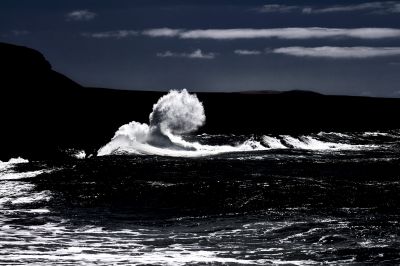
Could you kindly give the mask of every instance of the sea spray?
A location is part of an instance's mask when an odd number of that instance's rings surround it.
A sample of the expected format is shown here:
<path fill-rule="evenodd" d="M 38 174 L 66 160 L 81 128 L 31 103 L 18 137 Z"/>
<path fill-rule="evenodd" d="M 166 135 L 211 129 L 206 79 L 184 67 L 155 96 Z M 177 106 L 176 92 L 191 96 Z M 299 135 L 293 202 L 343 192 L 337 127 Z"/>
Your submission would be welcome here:
<path fill-rule="evenodd" d="M 199 101 L 196 95 L 187 93 L 189 92 L 185 89 L 181 91 L 172 90 L 166 95 L 160 98 L 157 103 L 153 105 L 153 110 L 149 117 L 151 130 L 159 130 L 165 134 L 171 133 L 172 134 L 180 134 L 193 132 L 205 123 L 205 117 L 203 104 Z"/>
<path fill-rule="evenodd" d="M 124 125 L 119 128 L 110 142 L 98 150 L 98 156 L 121 153 L 187 157 L 192 157 L 203 156 L 227 152 L 231 152 L 261 150 L 268 149 L 254 140 L 249 140 L 241 144 L 235 146 L 225 145 L 218 146 L 208 145 L 204 145 L 197 142 L 189 142 L 184 140 L 180 135 L 194 132 L 204 124 L 206 119 L 203 105 L 199 100 L 196 95 L 190 93 L 185 89 L 179 91 L 174 89 L 159 99 L 153 107 L 153 111 L 149 116 L 149 124 L 141 123 L 134 121 Z"/>
<path fill-rule="evenodd" d="M 170 137 L 179 134 L 189 133 L 194 131 L 204 124 L 205 120 L 204 108 L 202 104 L 198 99 L 196 95 L 191 94 L 185 89 L 180 91 L 176 90 L 172 90 L 166 95 L 160 98 L 157 103 L 153 105 L 153 110 L 149 117 L 149 124 L 141 123 L 133 121 L 120 127 L 110 142 L 98 151 L 98 155 L 105 155 L 121 151 L 136 153 L 152 154 L 157 152 L 158 148 L 165 148 L 175 150 L 194 150 L 194 147 L 188 147 L 172 142 Z"/>
<path fill-rule="evenodd" d="M 324 151 L 355 150 L 370 149 L 375 147 L 372 145 L 354 145 L 346 143 L 342 143 L 340 140 L 333 142 L 326 139 L 322 141 L 323 136 L 321 134 L 306 136 L 294 137 L 286 135 L 281 135 L 278 137 L 268 136 L 264 136 L 259 139 L 251 137 L 244 141 L 229 145 L 208 145 L 194 141 L 188 141 L 182 135 L 194 132 L 204 124 L 206 119 L 203 105 L 199 100 L 196 95 L 190 93 L 185 89 L 180 91 L 176 90 L 172 90 L 167 94 L 163 96 L 153 105 L 153 109 L 149 117 L 149 124 L 133 121 L 120 127 L 115 134 L 109 143 L 99 149 L 98 156 L 114 154 L 134 154 L 168 156 L 183 157 L 195 157 L 213 155 L 222 153 L 237 152 L 244 152 L 283 149 L 298 149 Z"/>
<path fill-rule="evenodd" d="M 22 163 L 26 163 L 30 162 L 26 159 L 19 157 L 17 158 L 12 158 L 8 161 L 6 162 L 0 161 L 0 171 L 6 170 L 13 167 L 14 165 Z"/>
<path fill-rule="evenodd" d="M 153 110 L 149 117 L 149 134 L 145 137 L 147 137 L 146 141 L 150 144 L 157 147 L 163 147 L 177 149 L 193 150 L 193 147 L 186 147 L 173 142 L 171 139 L 174 135 L 179 135 L 196 131 L 201 126 L 204 124 L 205 120 L 204 107 L 195 94 L 189 94 L 185 88 L 183 91 L 172 90 L 166 95 L 160 98 L 153 106 Z"/>

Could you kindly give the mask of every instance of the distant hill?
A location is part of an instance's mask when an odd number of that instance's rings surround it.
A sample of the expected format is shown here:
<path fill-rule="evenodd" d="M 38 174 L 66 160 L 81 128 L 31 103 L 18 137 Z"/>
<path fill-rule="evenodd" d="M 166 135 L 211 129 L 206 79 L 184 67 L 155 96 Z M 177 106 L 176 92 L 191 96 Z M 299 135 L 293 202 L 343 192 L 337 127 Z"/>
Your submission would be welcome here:
<path fill-rule="evenodd" d="M 4 43 L 0 43 L 0 71 L 1 75 L 0 94 L 1 103 L 0 160 L 15 156 L 50 156 L 54 158 L 61 155 L 60 151 L 66 148 L 84 149 L 89 153 L 95 152 L 99 147 L 109 141 L 118 127 L 131 121 L 147 122 L 153 105 L 165 92 L 128 91 L 96 88 L 85 88 L 63 75 L 52 70 L 51 65 L 40 52 L 28 48 Z M 328 96 L 313 92 L 303 91 L 278 92 L 270 91 L 248 91 L 244 89 L 241 93 L 197 93 L 205 108 L 207 120 L 205 126 L 199 130 L 208 133 L 263 134 L 272 133 L 287 134 L 301 134 L 313 131 L 355 131 L 400 128 L 400 99 L 340 96 Z"/>

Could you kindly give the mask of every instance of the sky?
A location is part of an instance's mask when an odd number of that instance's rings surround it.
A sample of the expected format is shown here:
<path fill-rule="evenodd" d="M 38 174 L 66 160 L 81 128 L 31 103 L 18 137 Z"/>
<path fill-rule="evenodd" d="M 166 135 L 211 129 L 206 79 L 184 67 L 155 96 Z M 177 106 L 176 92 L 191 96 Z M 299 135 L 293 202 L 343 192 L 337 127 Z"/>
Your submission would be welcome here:
<path fill-rule="evenodd" d="M 219 0 L 55 0 L 0 0 L 0 41 L 31 47 L 42 52 L 51 63 L 53 68 L 85 86 L 138 90 L 158 90 L 163 91 L 186 88 L 191 91 L 302 90 L 310 90 L 326 94 L 354 95 L 388 97 L 400 97 L 400 1 L 299 1 Z"/>

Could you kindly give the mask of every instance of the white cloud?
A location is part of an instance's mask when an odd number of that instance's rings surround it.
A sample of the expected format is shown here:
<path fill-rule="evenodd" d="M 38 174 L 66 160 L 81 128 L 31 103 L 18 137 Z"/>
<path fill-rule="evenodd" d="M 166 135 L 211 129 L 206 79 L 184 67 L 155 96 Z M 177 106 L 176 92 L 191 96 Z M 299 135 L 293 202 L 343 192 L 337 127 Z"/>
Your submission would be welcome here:
<path fill-rule="evenodd" d="M 291 28 L 282 28 L 260 29 L 243 28 L 235 29 L 202 29 L 188 30 L 164 28 L 160 29 L 152 29 L 144 31 L 141 33 L 150 37 L 177 37 L 183 39 L 204 39 L 225 40 L 244 39 L 267 38 L 292 39 L 332 38 L 348 38 L 371 39 L 394 38 L 400 38 L 400 29 L 388 28 L 356 28 L 352 29 L 338 28 L 326 28 L 314 27 L 304 28 L 295 27 Z"/>
<path fill-rule="evenodd" d="M 291 28 L 280 28 L 258 29 L 247 28 L 227 29 L 197 29 L 191 30 L 164 28 L 149 29 L 140 32 L 133 30 L 119 30 L 102 32 L 86 33 L 82 33 L 82 36 L 96 38 L 124 38 L 133 36 L 142 35 L 154 38 L 169 38 L 192 39 L 203 39 L 224 40 L 268 38 L 287 39 L 300 39 L 345 38 L 370 39 L 400 38 L 400 29 L 392 28 L 355 28 L 351 29 L 341 28 L 332 28 L 310 27 L 307 28 L 293 27 Z"/>
<path fill-rule="evenodd" d="M 206 59 L 211 59 L 215 58 L 215 54 L 213 53 L 204 53 L 199 49 L 196 50 L 188 55 L 189 58 L 193 58 Z"/>
<path fill-rule="evenodd" d="M 166 52 L 158 53 L 157 52 L 157 56 L 160 57 L 176 57 L 181 54 L 170 52 L 172 51 L 164 51 Z"/>
<path fill-rule="evenodd" d="M 323 47 L 286 47 L 274 49 L 272 52 L 278 54 L 282 54 L 300 57 L 308 57 L 329 58 L 344 59 L 348 58 L 359 59 L 379 57 L 392 56 L 400 56 L 400 47 L 337 47 L 325 46 Z"/>
<path fill-rule="evenodd" d="M 351 12 L 358 11 L 367 11 L 371 13 L 379 14 L 396 13 L 400 12 L 400 2 L 396 1 L 385 1 L 381 2 L 371 2 L 349 5 L 340 5 L 330 6 L 322 8 L 316 8 L 308 7 L 303 9 L 303 13 L 315 13 L 317 14 L 324 13 Z"/>
<path fill-rule="evenodd" d="M 177 37 L 183 31 L 179 29 L 162 28 L 158 28 L 156 29 L 151 29 L 143 31 L 142 34 L 151 37 Z"/>
<path fill-rule="evenodd" d="M 235 54 L 240 55 L 257 55 L 261 54 L 261 51 L 255 50 L 248 50 L 238 49 L 234 51 Z"/>
<path fill-rule="evenodd" d="M 215 53 L 203 53 L 202 50 L 198 49 L 190 53 L 177 53 L 169 51 L 164 52 L 160 53 L 157 54 L 158 57 L 178 57 L 194 59 L 214 59 L 216 55 Z"/>
<path fill-rule="evenodd" d="M 368 13 L 379 14 L 400 13 L 400 1 L 378 1 L 374 2 L 368 2 L 356 4 L 342 5 L 319 5 L 315 6 L 295 5 L 268 4 L 256 9 L 258 12 L 265 13 L 282 13 L 297 12 L 301 12 L 305 14 L 317 14 L 330 13 L 349 12 L 364 11 Z"/>
<path fill-rule="evenodd" d="M 97 15 L 97 14 L 88 10 L 76 10 L 71 12 L 66 15 L 66 19 L 69 21 L 88 21 L 94 19 Z"/>
<path fill-rule="evenodd" d="M 276 4 L 267 4 L 258 9 L 259 12 L 266 13 L 286 13 L 294 11 L 299 9 L 301 7 L 297 6 L 284 5 Z"/>
<path fill-rule="evenodd" d="M 330 6 L 323 8 L 314 8 L 310 7 L 303 9 L 304 14 L 305 13 L 325 13 L 344 12 L 348 12 L 364 10 L 378 9 L 382 8 L 382 3 L 378 2 L 374 2 L 370 3 L 366 3 L 351 5 L 342 5 Z"/>
<path fill-rule="evenodd" d="M 138 33 L 137 31 L 129 30 L 118 30 L 116 31 L 111 31 L 92 33 L 82 33 L 82 36 L 87 37 L 101 39 L 110 38 L 114 38 L 118 39 L 125 38 L 138 35 Z"/>

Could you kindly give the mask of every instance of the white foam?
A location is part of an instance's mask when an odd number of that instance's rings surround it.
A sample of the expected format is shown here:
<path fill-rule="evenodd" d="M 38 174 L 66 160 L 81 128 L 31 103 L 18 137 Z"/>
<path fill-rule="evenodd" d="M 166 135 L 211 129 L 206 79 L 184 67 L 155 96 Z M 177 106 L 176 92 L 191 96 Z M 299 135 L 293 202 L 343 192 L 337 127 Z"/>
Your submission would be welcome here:
<path fill-rule="evenodd" d="M 26 181 L 27 178 L 31 178 L 43 173 L 54 171 L 54 169 L 45 170 L 41 170 L 18 172 L 15 171 L 14 167 L 19 164 L 24 163 L 28 163 L 29 161 L 25 159 L 18 157 L 20 158 L 13 158 L 6 162 L 0 162 L 0 210 L 2 210 L 5 204 L 17 205 L 21 204 L 25 204 L 44 201 L 48 201 L 51 197 L 50 191 L 44 191 L 36 192 L 34 189 L 36 186 Z"/>
<path fill-rule="evenodd" d="M 5 171 L 0 173 L 0 180 L 15 180 L 29 178 L 34 177 L 40 174 L 47 172 L 48 171 L 42 170 L 36 170 L 38 171 L 34 171 L 22 172 L 18 173 L 13 171 Z"/>
<path fill-rule="evenodd" d="M 11 199 L 11 204 L 16 205 L 21 204 L 25 204 L 37 202 L 48 201 L 51 199 L 51 192 L 49 191 L 40 191 L 42 192 L 29 193 L 29 195 L 23 196 L 22 197 L 20 196 L 12 200 Z"/>
<path fill-rule="evenodd" d="M 187 142 L 178 136 L 171 137 L 174 143 L 179 144 L 188 149 L 179 150 L 171 148 L 162 148 L 150 145 L 146 143 L 132 143 L 128 146 L 120 146 L 108 154 L 130 154 L 153 155 L 163 156 L 180 157 L 194 157 L 207 156 L 214 155 L 222 153 L 239 152 L 243 152 L 261 150 L 265 150 L 269 149 L 265 147 L 260 143 L 253 140 L 248 140 L 242 143 L 235 146 L 225 145 L 204 145 L 197 142 Z M 99 156 L 106 155 L 109 153 L 104 153 L 104 149 L 99 151 Z M 189 149 L 194 148 L 191 150 Z"/>
<path fill-rule="evenodd" d="M 395 136 L 388 133 L 380 132 L 365 132 L 364 131 L 363 136 L 367 137 L 371 136 L 375 137 L 382 136 L 390 136 L 395 137 Z"/>
<path fill-rule="evenodd" d="M 0 211 L 5 204 L 13 204 L 11 205 L 25 204 L 44 201 L 48 201 L 51 197 L 51 193 L 49 191 L 45 191 L 35 192 L 35 185 L 31 184 L 27 182 L 16 181 L 12 181 L 6 180 L 8 181 L 0 181 Z"/>
<path fill-rule="evenodd" d="M 284 146 L 280 140 L 274 137 L 268 136 L 263 136 L 263 143 L 269 147 L 269 148 L 274 149 L 287 149 L 287 147 L 285 145 Z"/>
<path fill-rule="evenodd" d="M 295 138 L 287 135 L 282 136 L 282 137 L 286 143 L 296 149 L 313 150 L 357 150 L 364 149 L 373 148 L 376 146 L 372 145 L 356 145 L 341 143 L 326 142 L 318 140 L 310 136 L 303 136 L 299 138 Z"/>
<path fill-rule="evenodd" d="M 316 135 L 321 136 L 334 136 L 344 138 L 351 138 L 351 136 L 347 134 L 336 132 L 320 132 Z"/>
<path fill-rule="evenodd" d="M 119 152 L 124 150 L 129 152 L 141 154 L 140 153 L 139 149 L 143 146 L 147 147 L 146 142 L 150 131 L 148 124 L 142 124 L 134 121 L 127 124 L 121 126 L 115 134 L 112 140 L 98 151 L 98 156 L 108 155 L 114 153 Z M 145 147 L 141 149 L 147 150 Z"/>
<path fill-rule="evenodd" d="M 5 170 L 13 167 L 14 165 L 22 163 L 28 163 L 29 161 L 20 157 L 16 158 L 11 158 L 9 161 L 5 162 L 0 161 L 0 171 L 3 170 Z"/>
<path fill-rule="evenodd" d="M 86 158 L 86 154 L 84 150 L 80 150 L 73 154 L 73 158 L 74 157 L 78 159 L 84 159 Z"/>

